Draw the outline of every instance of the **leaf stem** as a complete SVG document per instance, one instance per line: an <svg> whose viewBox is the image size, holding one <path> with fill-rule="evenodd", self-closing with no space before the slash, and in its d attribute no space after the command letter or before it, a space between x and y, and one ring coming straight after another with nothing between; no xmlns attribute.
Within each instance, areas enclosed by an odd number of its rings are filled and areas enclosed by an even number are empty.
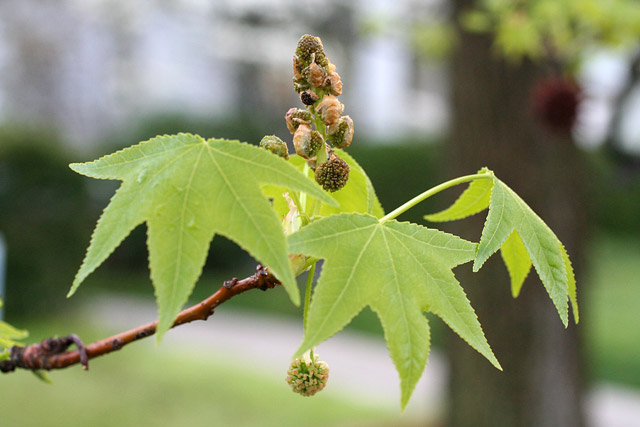
<svg viewBox="0 0 640 427"><path fill-rule="evenodd" d="M440 192L453 186L466 182L473 181L477 179L494 179L493 175L485 173L477 173L479 174L468 175L456 178L445 182L429 189L408 201L385 216L379 219L379 223L383 224L388 221L394 219L401 214L407 211L419 203Z"/></svg>
<svg viewBox="0 0 640 427"><path fill-rule="evenodd" d="M316 263L314 262L311 266L308 272L306 283L305 294L304 306L303 319L303 326L305 331L307 330L308 316L311 294L311 290L314 276L315 272Z"/></svg>

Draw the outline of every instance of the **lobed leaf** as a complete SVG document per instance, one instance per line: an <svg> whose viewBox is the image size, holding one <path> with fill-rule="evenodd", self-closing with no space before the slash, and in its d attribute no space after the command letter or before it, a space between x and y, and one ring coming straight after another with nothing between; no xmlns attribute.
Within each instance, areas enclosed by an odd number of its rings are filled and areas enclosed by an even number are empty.
<svg viewBox="0 0 640 427"><path fill-rule="evenodd" d="M303 342L296 354L300 355L342 329L366 306L370 306L380 318L389 350L401 380L401 405L405 407L424 369L429 349L429 327L423 312L430 311L440 317L460 336L498 368L500 367L488 344L475 314L463 290L450 269L474 258L476 245L455 236L414 224L391 221L381 224L373 216L354 213L343 213L315 221L288 237L291 252L326 259L315 290L308 315L308 324Z"/></svg>
<svg viewBox="0 0 640 427"><path fill-rule="evenodd" d="M552 231L518 195L501 181L488 168L482 168L479 173L491 174L492 179L477 179L473 181L452 206L439 213L425 216L429 221L444 221L461 219L479 212L488 207L489 211L474 262L473 270L478 271L487 259L499 249L510 276L512 295L517 298L532 265L533 265L566 327L568 323L567 299L571 301L575 322L579 320L574 273L568 255L561 243Z"/></svg>
<svg viewBox="0 0 640 427"><path fill-rule="evenodd" d="M426 215L425 219L432 222L439 222L456 220L465 218L478 213L484 210L489 206L493 184L493 179L476 179L470 183L468 187L450 207L440 212L434 214ZM493 177L493 172L486 168L482 168L478 173L485 173Z"/></svg>
<svg viewBox="0 0 640 427"><path fill-rule="evenodd" d="M562 245L553 232L517 194L495 177L489 211L478 247L477 254L474 263L473 270L478 271L487 259L505 244L514 231L518 234L542 282L557 310L564 325L568 325L568 313L567 302L569 294L569 276ZM512 286L512 290L518 288L517 284ZM521 274L525 264L519 268ZM507 249L508 256L511 249Z"/></svg>
<svg viewBox="0 0 640 427"><path fill-rule="evenodd" d="M298 290L289 262L286 241L279 219L260 188L260 184L273 184L308 193L328 204L336 204L318 185L306 178L287 162L272 153L244 143L220 139L204 139L191 133L169 136L160 136L90 162L70 165L71 169L83 175L101 179L115 179L123 181L98 221L85 257L68 294L73 294L84 279L100 265L135 227L146 221L148 230L149 265L158 305L158 341L168 330L193 289L203 267L211 241L217 232L237 243L263 264L267 265L283 284L294 303L299 304Z"/></svg>
<svg viewBox="0 0 640 427"><path fill-rule="evenodd" d="M507 268L511 281L511 286L512 294L514 298L518 297L525 279L527 277L532 265L531 259L529 257L527 250L518 233L514 230L510 236L504 243L501 248L501 256Z"/></svg>

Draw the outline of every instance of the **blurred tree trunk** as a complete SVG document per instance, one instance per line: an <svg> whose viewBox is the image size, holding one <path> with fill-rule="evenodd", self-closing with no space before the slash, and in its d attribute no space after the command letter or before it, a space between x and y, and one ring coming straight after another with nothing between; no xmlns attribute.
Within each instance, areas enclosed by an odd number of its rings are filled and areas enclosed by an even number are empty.
<svg viewBox="0 0 640 427"><path fill-rule="evenodd" d="M573 324L565 329L533 268L517 300L511 297L509 278L500 256L496 253L478 273L473 274L469 265L458 269L457 274L483 326L487 338L505 372L499 372L455 335L448 341L451 369L449 426L583 426L580 403L581 393L580 364L576 330ZM486 165L520 195L552 227L571 255L580 281L581 251L585 228L578 152L569 137L554 136L541 127L531 115L531 89L544 74L540 64L525 62L518 64L506 63L492 51L490 37L461 32L459 45L452 59L452 139L449 151L447 177L469 174ZM478 241L485 215L478 215L471 219L456 223L454 231L467 238ZM465 0L454 0L455 10L459 11L472 2Z"/></svg>

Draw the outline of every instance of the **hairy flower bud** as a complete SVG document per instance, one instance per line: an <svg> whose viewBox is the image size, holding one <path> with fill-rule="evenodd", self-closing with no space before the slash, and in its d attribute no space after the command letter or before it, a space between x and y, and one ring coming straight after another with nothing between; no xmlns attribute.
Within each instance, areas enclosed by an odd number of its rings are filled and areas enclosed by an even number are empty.
<svg viewBox="0 0 640 427"><path fill-rule="evenodd" d="M351 143L353 138L354 132L353 120L348 116L343 116L336 125L332 126L328 128L329 135L328 136L328 140L334 147L339 148L344 148L348 147Z"/></svg>
<svg viewBox="0 0 640 427"><path fill-rule="evenodd" d="M312 131L310 126L306 124L300 124L295 132L293 137L293 141L296 153L303 158L308 159L314 157L315 153L312 149L311 145L312 135Z"/></svg>
<svg viewBox="0 0 640 427"><path fill-rule="evenodd" d="M291 364L287 372L286 382L290 385L293 391L304 396L312 396L324 389L327 383L329 374L329 367L326 362L319 360L316 354L313 359L307 354L301 358L295 359Z"/></svg>
<svg viewBox="0 0 640 427"><path fill-rule="evenodd" d="M322 186L324 190L331 192L337 191L343 188L346 184L349 178L349 166L345 161L334 154L333 153L327 161L317 166L315 170L315 181Z"/></svg>
<svg viewBox="0 0 640 427"><path fill-rule="evenodd" d="M327 82L327 74L325 70L315 62L312 62L307 70L307 80L313 87L320 88L325 86Z"/></svg>
<svg viewBox="0 0 640 427"><path fill-rule="evenodd" d="M299 61L304 63L309 64L314 60L321 66L326 67L329 62L326 57L322 43L319 37L316 37L306 34L299 39L297 46L296 55Z"/></svg>
<svg viewBox="0 0 640 427"><path fill-rule="evenodd" d="M340 77L338 73L334 71L329 74L327 78L330 89L331 94L335 96L340 96L342 93L342 82Z"/></svg>
<svg viewBox="0 0 640 427"><path fill-rule="evenodd" d="M300 98L304 105L311 105L315 103L318 99L318 95L312 90L306 90L301 92L300 93Z"/></svg>
<svg viewBox="0 0 640 427"><path fill-rule="evenodd" d="M302 73L303 67L298 58L295 54L293 57L293 72L295 80L299 80L303 79L303 77Z"/></svg>
<svg viewBox="0 0 640 427"><path fill-rule="evenodd" d="M300 124L310 125L312 121L312 115L309 111L295 108L290 108L285 115L285 119L288 130L293 134L296 130Z"/></svg>
<svg viewBox="0 0 640 427"><path fill-rule="evenodd" d="M315 110L320 116L322 120L326 126L330 126L335 125L338 121L344 109L344 105L339 102L335 95L326 95L322 100L315 108Z"/></svg>
<svg viewBox="0 0 640 427"><path fill-rule="evenodd" d="M286 143L276 136L274 135L270 135L262 138L260 142L259 146L287 160L289 159L289 155L288 150Z"/></svg>

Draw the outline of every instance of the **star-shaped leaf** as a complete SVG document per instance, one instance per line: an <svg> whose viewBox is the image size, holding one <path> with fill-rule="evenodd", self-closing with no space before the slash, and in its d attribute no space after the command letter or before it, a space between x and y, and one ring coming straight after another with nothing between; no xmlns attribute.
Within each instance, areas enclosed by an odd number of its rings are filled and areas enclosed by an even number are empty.
<svg viewBox="0 0 640 427"><path fill-rule="evenodd" d="M478 271L487 259L499 249L510 276L512 293L515 298L519 294L524 281L533 265L553 302L565 326L568 324L568 313L567 300L571 301L575 321L579 322L579 312L577 303L575 278L569 257L560 241L545 223L517 194L495 176L490 170L483 168L479 173L488 176L475 179L451 207L439 213L425 216L429 221L445 221L459 219L479 212L488 207L489 211L481 237L473 267L474 271Z"/></svg>
<svg viewBox="0 0 640 427"><path fill-rule="evenodd" d="M289 237L289 245L292 252L326 259L311 303L304 340L298 351L298 355L333 335L346 325L366 306L370 306L380 318L391 357L400 375L403 407L407 404L412 392L424 369L429 349L429 327L423 312L428 310L440 317L456 332L495 366L500 367L485 338L476 316L463 290L453 275L451 268L474 259L476 245L455 236L414 224L391 221L382 224L374 217L362 214L346 213L327 217L311 223Z"/></svg>
<svg viewBox="0 0 640 427"><path fill-rule="evenodd" d="M94 162L69 165L74 171L90 177L123 181L99 220L83 262L68 295L73 294L82 281L99 266L137 225L147 221L148 233L149 263L159 309L158 339L166 332L191 293L204 265L210 243L216 233L224 235L237 243L270 269L280 279L295 304L299 302L298 289L289 263L286 240L278 217L260 188L260 184L273 184L308 193L329 204L335 203L319 186L301 174L286 161L267 151L241 142L216 139L206 140L196 135L180 134L172 136L160 136L104 157Z"/></svg>

